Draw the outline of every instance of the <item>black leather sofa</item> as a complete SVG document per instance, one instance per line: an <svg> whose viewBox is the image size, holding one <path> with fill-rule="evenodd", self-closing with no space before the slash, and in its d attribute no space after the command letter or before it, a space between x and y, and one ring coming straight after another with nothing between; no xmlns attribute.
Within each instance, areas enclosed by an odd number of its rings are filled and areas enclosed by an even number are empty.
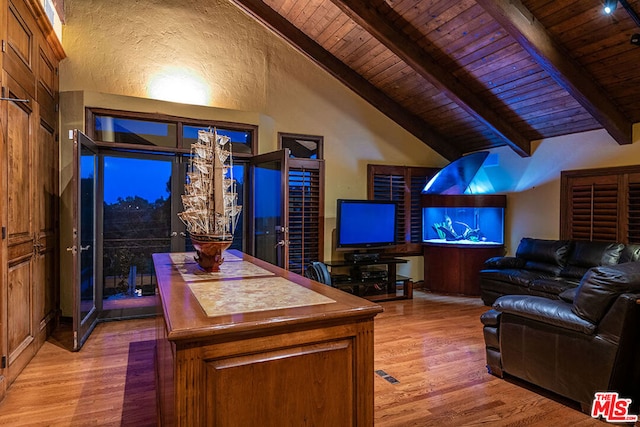
<svg viewBox="0 0 640 427"><path fill-rule="evenodd" d="M585 273L592 267L615 265L640 259L640 244L627 245L620 243L589 241L551 240L522 238L514 257L495 257L487 260L479 274L480 295L484 303L489 306L501 295L535 295L555 299L565 290L577 287Z"/></svg>
<svg viewBox="0 0 640 427"><path fill-rule="evenodd" d="M529 295L506 295L498 298L491 309L481 316L486 347L487 365L489 372L499 377L513 376L580 403L582 411L589 412L596 392L617 391L621 398L631 398L635 409L640 401L640 262L630 262L617 265L597 267L588 270L577 287L560 292L558 299Z"/></svg>

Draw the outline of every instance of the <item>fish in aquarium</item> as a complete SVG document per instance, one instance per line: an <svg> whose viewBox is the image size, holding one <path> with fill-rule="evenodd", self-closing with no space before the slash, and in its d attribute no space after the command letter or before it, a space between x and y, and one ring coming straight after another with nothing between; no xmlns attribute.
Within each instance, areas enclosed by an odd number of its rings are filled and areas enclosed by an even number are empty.
<svg viewBox="0 0 640 427"><path fill-rule="evenodd" d="M449 241L458 241L462 240L477 241L475 242L487 240L479 228L473 228L461 221L453 221L449 215L445 215L443 223L434 223L432 226L434 230L440 238ZM464 228L462 232L458 232L454 227L454 223L460 225Z"/></svg>

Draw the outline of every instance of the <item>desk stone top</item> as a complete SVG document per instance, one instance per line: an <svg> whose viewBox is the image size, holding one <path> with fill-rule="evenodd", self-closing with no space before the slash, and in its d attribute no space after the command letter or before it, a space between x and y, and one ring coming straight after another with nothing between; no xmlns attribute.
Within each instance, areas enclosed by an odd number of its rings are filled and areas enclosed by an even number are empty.
<svg viewBox="0 0 640 427"><path fill-rule="evenodd" d="M281 277L256 277L251 279L231 280L222 280L202 282L194 282L187 284L206 314L210 317L235 314L306 306L313 305L334 303L334 300Z"/></svg>

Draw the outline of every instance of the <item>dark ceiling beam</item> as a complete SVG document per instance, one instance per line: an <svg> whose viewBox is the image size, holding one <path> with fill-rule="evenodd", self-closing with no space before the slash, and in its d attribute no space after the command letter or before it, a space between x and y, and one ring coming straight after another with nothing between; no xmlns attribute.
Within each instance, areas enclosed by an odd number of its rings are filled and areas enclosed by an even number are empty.
<svg viewBox="0 0 640 427"><path fill-rule="evenodd" d="M554 40L540 22L536 20L529 10L517 0L476 0L500 25L506 29L546 72L595 118L619 144L632 144L632 123L617 107L584 69L570 58Z"/></svg>
<svg viewBox="0 0 640 427"><path fill-rule="evenodd" d="M489 128L510 146L515 152L524 157L531 156L530 141L526 138L502 117L489 107L483 100L468 89L449 71L440 66L430 55L421 48L403 32L396 28L369 2L358 0L331 0L338 7L354 21L372 35L428 81L469 114Z"/></svg>
<svg viewBox="0 0 640 427"><path fill-rule="evenodd" d="M235 4L259 22L278 35L286 40L294 47L336 78L353 91L395 122L448 160L453 161L465 154L456 148L419 116L410 113L403 107L351 69L260 0L232 0Z"/></svg>

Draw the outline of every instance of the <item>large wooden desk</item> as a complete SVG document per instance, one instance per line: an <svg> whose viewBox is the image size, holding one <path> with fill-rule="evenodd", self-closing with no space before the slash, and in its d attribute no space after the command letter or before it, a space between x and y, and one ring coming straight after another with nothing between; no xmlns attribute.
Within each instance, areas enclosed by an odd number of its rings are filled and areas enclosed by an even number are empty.
<svg viewBox="0 0 640 427"><path fill-rule="evenodd" d="M205 273L199 270L191 254L154 254L153 258L157 276L161 310L157 323L157 389L161 424L187 426L373 426L373 317L383 310L379 305L286 271L244 254L231 251L223 264L221 273Z"/></svg>

